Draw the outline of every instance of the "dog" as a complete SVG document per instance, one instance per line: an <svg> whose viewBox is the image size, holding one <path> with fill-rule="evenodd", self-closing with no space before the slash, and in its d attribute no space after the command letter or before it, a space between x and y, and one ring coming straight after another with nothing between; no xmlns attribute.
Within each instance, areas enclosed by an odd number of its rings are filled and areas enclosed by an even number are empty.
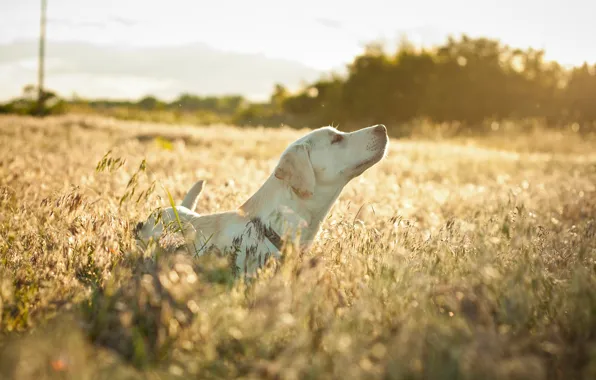
<svg viewBox="0 0 596 380"><path fill-rule="evenodd" d="M235 275L251 276L271 258L279 259L284 245L289 242L297 243L300 249L308 249L314 240L323 221L345 186L352 180L380 161L386 155L389 141L386 126L379 124L349 133L341 132L332 127L325 127L314 130L289 145L282 154L274 170L262 186L243 204L236 210L207 215L200 215L193 210L203 188L204 181L197 182L186 195L180 207L161 210L160 218L150 217L147 222L138 224L136 230L137 240L146 245L149 241L157 239L164 233L164 223L173 223L181 226L186 240L192 242L199 256L212 251L230 257Z"/></svg>

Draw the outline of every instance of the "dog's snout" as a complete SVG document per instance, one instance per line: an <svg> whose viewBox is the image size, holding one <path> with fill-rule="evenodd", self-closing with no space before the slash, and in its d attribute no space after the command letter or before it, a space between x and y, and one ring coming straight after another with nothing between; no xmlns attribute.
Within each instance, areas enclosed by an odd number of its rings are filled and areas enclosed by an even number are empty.
<svg viewBox="0 0 596 380"><path fill-rule="evenodd" d="M381 135L383 136L387 134L387 129L384 124L379 124L375 126L374 130L373 130L375 134Z"/></svg>

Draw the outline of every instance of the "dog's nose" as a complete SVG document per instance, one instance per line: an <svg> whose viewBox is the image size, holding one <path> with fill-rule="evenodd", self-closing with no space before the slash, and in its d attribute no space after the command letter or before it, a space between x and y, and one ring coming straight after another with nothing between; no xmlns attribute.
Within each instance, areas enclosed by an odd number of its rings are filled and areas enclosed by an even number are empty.
<svg viewBox="0 0 596 380"><path fill-rule="evenodd" d="M379 125L376 125L373 131L375 131L373 132L380 135L384 135L383 136L387 134L387 130L385 126L386 125L381 124L377 124Z"/></svg>
<svg viewBox="0 0 596 380"><path fill-rule="evenodd" d="M143 223L142 222L138 222L135 227L134 231L135 233L141 230L143 226Z"/></svg>

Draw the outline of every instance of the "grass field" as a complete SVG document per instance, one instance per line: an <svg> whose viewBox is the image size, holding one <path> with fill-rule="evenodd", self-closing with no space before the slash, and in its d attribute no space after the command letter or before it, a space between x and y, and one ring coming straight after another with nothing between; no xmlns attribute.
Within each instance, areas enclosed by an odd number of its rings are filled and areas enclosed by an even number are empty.
<svg viewBox="0 0 596 380"><path fill-rule="evenodd" d="M0 117L0 379L220 379L243 378L300 379L595 379L596 371L596 140L569 132L538 131L481 138L441 140L407 139L391 140L388 157L347 186L328 217L312 250L302 256L288 250L280 266L267 268L256 282L247 284L231 279L224 262L211 257L194 259L184 252L137 252L130 228L157 206L167 206L166 188L178 202L197 179L208 180L197 211L207 213L236 208L263 183L286 145L306 131L287 129L242 129L218 125L202 128L139 123L89 117L65 116L40 120L16 117Z"/></svg>

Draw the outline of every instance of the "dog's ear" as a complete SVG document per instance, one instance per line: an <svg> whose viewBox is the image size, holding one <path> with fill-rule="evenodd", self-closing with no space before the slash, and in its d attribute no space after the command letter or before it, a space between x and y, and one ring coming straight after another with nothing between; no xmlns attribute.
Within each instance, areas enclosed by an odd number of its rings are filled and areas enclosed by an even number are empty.
<svg viewBox="0 0 596 380"><path fill-rule="evenodd" d="M313 194L315 185L315 176L306 145L300 144L291 147L282 155L274 173L275 177L286 182L294 191L300 197L306 199L310 198Z"/></svg>
<svg viewBox="0 0 596 380"><path fill-rule="evenodd" d="M181 206L185 207L194 212L200 195L203 189L205 181L204 180L200 180L194 184L188 192L182 201Z"/></svg>

